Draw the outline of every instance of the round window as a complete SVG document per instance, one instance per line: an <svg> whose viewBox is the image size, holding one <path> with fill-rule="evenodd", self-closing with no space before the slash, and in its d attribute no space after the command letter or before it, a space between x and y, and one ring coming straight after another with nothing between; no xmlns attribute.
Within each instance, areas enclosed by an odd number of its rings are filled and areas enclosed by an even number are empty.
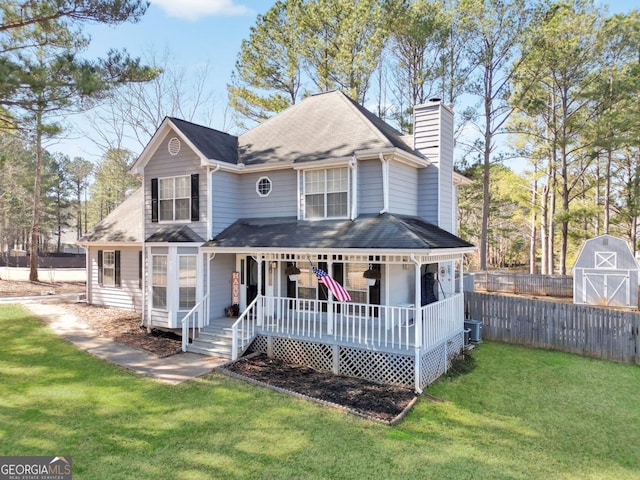
<svg viewBox="0 0 640 480"><path fill-rule="evenodd" d="M256 190L259 196L264 197L269 195L271 191L272 187L272 183L270 179L267 177L261 177L257 182L256 186Z"/></svg>

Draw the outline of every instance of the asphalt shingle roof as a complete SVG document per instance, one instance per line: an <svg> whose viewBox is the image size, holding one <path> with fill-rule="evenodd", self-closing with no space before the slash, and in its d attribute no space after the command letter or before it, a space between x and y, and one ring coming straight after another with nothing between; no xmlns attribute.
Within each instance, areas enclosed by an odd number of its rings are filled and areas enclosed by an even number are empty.
<svg viewBox="0 0 640 480"><path fill-rule="evenodd" d="M141 243L143 239L142 208L142 188L139 188L122 203L94 227L93 231L82 237L77 243L93 242L96 243L120 243L129 242L134 243L138 242Z"/></svg>
<svg viewBox="0 0 640 480"><path fill-rule="evenodd" d="M207 247L230 248L270 248L348 249L423 250L453 248L470 248L471 244L444 230L417 217L390 214L386 213L378 215L363 215L354 220L333 220L301 221L291 217L240 219L203 246Z"/></svg>
<svg viewBox="0 0 640 480"><path fill-rule="evenodd" d="M339 90L308 97L254 128L239 136L240 161L247 165L304 162L351 156L355 151L362 150L390 148L399 148L416 155L420 155L402 140L402 134L356 103Z"/></svg>
<svg viewBox="0 0 640 480"><path fill-rule="evenodd" d="M179 227L175 226L170 226L164 227L154 233L147 238L145 242L160 242L164 243L168 242L175 243L199 243L204 242L204 239L194 232L190 227L184 225Z"/></svg>
<svg viewBox="0 0 640 480"><path fill-rule="evenodd" d="M238 156L238 137L216 130L173 117L168 117L171 121L193 144L207 159L220 161L233 164L237 164Z"/></svg>

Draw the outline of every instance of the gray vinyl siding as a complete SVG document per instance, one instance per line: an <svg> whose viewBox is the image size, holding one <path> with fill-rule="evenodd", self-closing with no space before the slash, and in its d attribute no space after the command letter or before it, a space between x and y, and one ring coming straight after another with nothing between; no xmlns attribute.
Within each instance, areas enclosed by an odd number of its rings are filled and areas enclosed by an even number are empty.
<svg viewBox="0 0 640 480"><path fill-rule="evenodd" d="M233 173L217 171L213 173L211 177L211 187L212 193L211 197L212 227L212 237L214 237L235 221L240 216L241 204L241 197L239 193L239 183L241 179L239 175Z"/></svg>
<svg viewBox="0 0 640 480"><path fill-rule="evenodd" d="M445 230L452 232L455 230L453 223L454 216L453 211L454 207L453 202L453 152L454 148L453 141L453 115L447 110L443 110L440 117L441 121L441 138L440 157L440 196L441 200L439 205L440 209L440 221L439 226Z"/></svg>
<svg viewBox="0 0 640 480"><path fill-rule="evenodd" d="M206 174L206 170L200 167L199 157L183 141L179 153L173 157L168 151L168 141L176 134L170 133L165 137L156 151L145 167L144 174L144 188L145 206L144 211L145 233L146 238L168 224L164 222L151 222L151 179L199 174L199 209L200 221L176 222L176 225L186 224L205 240L207 236L207 214L208 198Z"/></svg>
<svg viewBox="0 0 640 480"><path fill-rule="evenodd" d="M87 279L90 283L88 303L95 305L105 306L137 311L141 312L143 291L139 286L139 253L142 247L111 247L105 246L101 247L91 246L88 251L90 272ZM99 286L98 281L98 250L120 250L120 286Z"/></svg>
<svg viewBox="0 0 640 480"><path fill-rule="evenodd" d="M211 262L210 269L211 273L210 288L210 318L215 319L225 317L224 308L231 304L231 279L232 273L235 269L235 254L217 254Z"/></svg>
<svg viewBox="0 0 640 480"><path fill-rule="evenodd" d="M415 107L414 141L416 150L420 151L432 164L420 172L419 178L418 215L448 231L453 231L453 131L453 112L436 102Z"/></svg>
<svg viewBox="0 0 640 480"><path fill-rule="evenodd" d="M418 169L408 165L397 162L391 162L389 166L389 213L411 215L416 215L418 210Z"/></svg>
<svg viewBox="0 0 640 480"><path fill-rule="evenodd" d="M270 172L247 174L241 176L239 184L239 192L242 208L242 217L253 218L278 217L291 217L297 215L297 190L296 186L297 176L297 172L292 169L288 170L278 170ZM268 196L261 197L256 190L256 184L261 177L267 177L271 180L272 190Z"/></svg>
<svg viewBox="0 0 640 480"><path fill-rule="evenodd" d="M358 163L357 171L358 181L358 214L376 214L380 212L384 205L383 199L382 176L382 169L380 160L372 160L370 161L362 161Z"/></svg>
<svg viewBox="0 0 640 480"><path fill-rule="evenodd" d="M438 169L431 165L426 168L418 171L419 186L418 193L418 215L433 224L438 225Z"/></svg>

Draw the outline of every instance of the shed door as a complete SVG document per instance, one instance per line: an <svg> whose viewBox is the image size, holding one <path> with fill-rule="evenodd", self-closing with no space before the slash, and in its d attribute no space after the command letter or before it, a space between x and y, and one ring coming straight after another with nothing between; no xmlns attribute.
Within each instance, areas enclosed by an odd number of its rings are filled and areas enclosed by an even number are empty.
<svg viewBox="0 0 640 480"><path fill-rule="evenodd" d="M583 284L584 303L594 305L619 306L625 307L630 305L630 289L629 274L621 272L598 272L585 270Z"/></svg>

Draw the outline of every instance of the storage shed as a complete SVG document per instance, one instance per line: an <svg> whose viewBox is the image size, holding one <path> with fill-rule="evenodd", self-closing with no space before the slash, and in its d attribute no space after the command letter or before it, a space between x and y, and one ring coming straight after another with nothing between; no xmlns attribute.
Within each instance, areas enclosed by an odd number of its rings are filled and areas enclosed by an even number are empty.
<svg viewBox="0 0 640 480"><path fill-rule="evenodd" d="M575 304L631 307L638 308L638 265L627 242L623 239L609 235L602 235L585 241L574 267L573 299Z"/></svg>

